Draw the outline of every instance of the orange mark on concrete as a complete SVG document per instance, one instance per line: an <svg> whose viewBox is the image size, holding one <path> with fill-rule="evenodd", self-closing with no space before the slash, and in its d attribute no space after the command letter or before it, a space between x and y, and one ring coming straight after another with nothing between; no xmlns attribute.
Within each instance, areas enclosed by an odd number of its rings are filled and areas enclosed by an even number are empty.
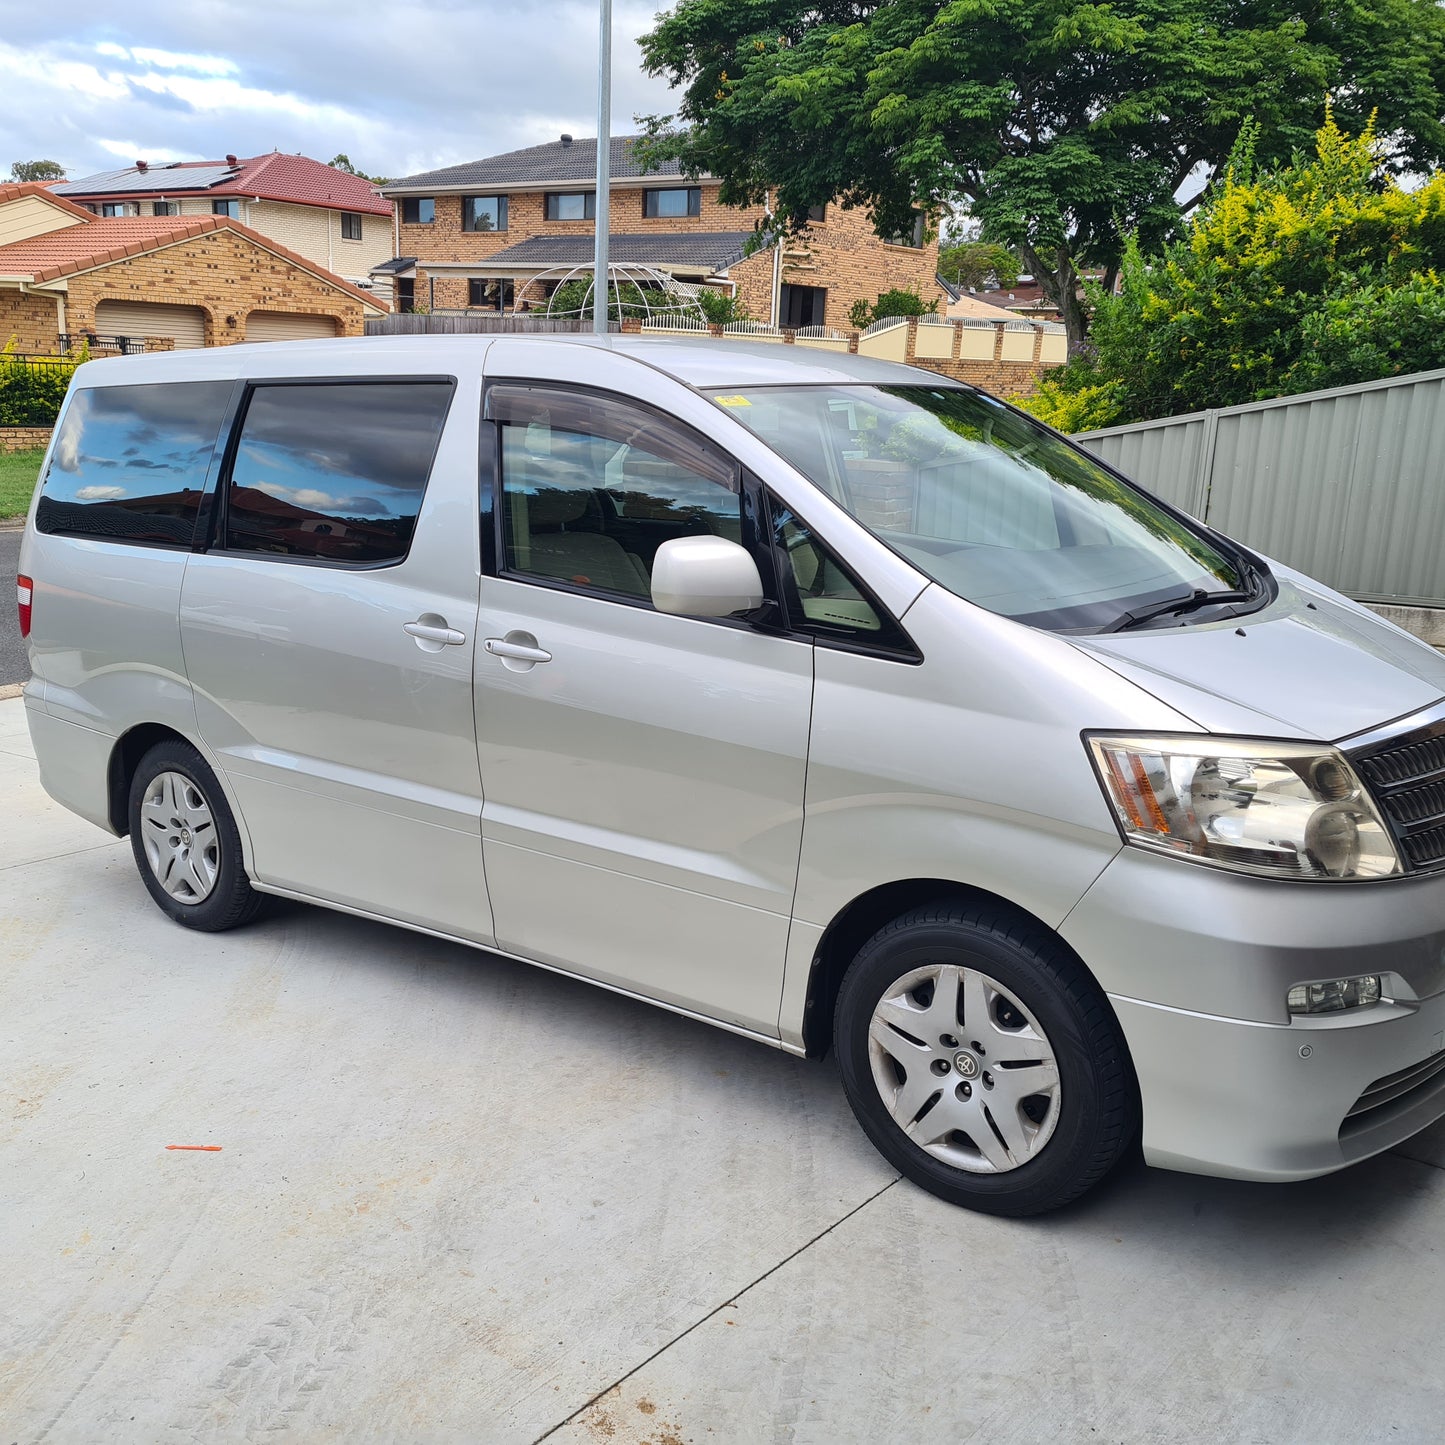
<svg viewBox="0 0 1445 1445"><path fill-rule="evenodd" d="M223 1146L209 1145L177 1145L173 1144L165 1146L166 1150L175 1151L221 1152Z"/></svg>

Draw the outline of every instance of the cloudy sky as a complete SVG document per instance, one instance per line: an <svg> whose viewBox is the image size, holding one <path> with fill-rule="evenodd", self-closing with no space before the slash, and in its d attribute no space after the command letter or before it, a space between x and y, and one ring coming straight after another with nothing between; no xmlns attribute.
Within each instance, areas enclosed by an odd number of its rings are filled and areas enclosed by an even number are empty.
<svg viewBox="0 0 1445 1445"><path fill-rule="evenodd" d="M595 134L597 6L589 0L412 0L378 7L361 0L81 0L0 0L0 180L14 160L57 159L74 178L144 160L216 159L280 149L326 160L341 151L366 172L395 177L557 138L561 132ZM613 129L631 130L633 115L673 109L666 86L642 75L636 42L664 0L614 0Z"/></svg>

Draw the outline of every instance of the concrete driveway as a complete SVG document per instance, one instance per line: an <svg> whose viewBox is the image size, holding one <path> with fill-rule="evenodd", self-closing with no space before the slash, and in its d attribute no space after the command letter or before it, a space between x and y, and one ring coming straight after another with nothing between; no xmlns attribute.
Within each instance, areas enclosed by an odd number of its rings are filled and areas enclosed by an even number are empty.
<svg viewBox="0 0 1445 1445"><path fill-rule="evenodd" d="M22 532L18 527L10 527L0 524L0 698L7 696L11 688L26 681L30 676L24 643L19 634L18 611L10 600L18 566L19 550Z"/></svg>
<svg viewBox="0 0 1445 1445"><path fill-rule="evenodd" d="M61 812L39 790L19 700L0 704L0 1436L4 1442L304 1441L975 1441L1418 1441L1440 1439L1445 1390L1438 1349L1445 1212L1445 1131L1329 1180L1273 1189L1128 1168L1086 1202L1040 1222L1000 1222L954 1209L895 1179L853 1125L829 1064L805 1063L571 981L417 935L294 905L241 933L206 938L176 929L152 906L134 875L129 848ZM167 1152L169 1144L219 1144L220 1152Z"/></svg>

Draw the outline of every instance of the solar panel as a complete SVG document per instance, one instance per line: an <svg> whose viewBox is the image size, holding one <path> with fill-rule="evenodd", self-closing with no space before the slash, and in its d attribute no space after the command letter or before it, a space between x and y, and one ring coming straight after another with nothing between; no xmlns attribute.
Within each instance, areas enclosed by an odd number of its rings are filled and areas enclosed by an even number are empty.
<svg viewBox="0 0 1445 1445"><path fill-rule="evenodd" d="M109 173L103 173L52 187L52 193L62 195L114 194L128 192L158 192L169 193L210 189L231 179L238 174L239 167L217 166L178 167L152 166L143 172L130 168Z"/></svg>

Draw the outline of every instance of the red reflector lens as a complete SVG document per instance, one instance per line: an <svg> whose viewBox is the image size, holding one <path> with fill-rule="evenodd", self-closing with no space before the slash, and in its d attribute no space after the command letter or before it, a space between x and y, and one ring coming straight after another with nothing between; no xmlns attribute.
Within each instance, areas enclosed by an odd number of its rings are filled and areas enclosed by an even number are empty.
<svg viewBox="0 0 1445 1445"><path fill-rule="evenodd" d="M27 638L31 629L33 584L30 578L22 575L17 577L17 598L20 634L22 638Z"/></svg>

